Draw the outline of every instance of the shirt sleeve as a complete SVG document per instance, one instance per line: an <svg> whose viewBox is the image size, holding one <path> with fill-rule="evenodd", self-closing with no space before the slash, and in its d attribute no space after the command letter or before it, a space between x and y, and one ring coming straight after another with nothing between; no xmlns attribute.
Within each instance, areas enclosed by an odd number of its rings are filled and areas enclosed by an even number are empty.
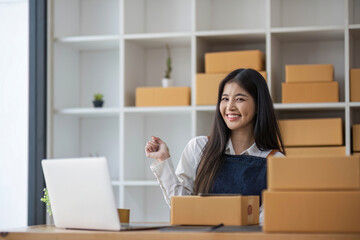
<svg viewBox="0 0 360 240"><path fill-rule="evenodd" d="M207 137L196 137L191 139L183 151L178 165L176 171L174 170L174 166L171 158L161 162L156 161L152 163L150 167L158 181L161 189L163 193L165 199L168 205L171 206L171 196L191 195L193 192L193 188L196 175L196 170L198 165L200 161L201 153L203 148L207 142Z"/></svg>

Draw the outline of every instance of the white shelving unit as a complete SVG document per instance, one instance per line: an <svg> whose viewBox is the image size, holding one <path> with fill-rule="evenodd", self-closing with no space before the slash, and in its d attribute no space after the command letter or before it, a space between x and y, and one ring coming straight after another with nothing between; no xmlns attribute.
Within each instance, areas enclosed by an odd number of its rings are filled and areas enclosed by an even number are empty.
<svg viewBox="0 0 360 240"><path fill-rule="evenodd" d="M196 106L195 75L204 71L204 54L208 52L259 49L266 54L266 69L268 77L268 84L279 118L301 118L342 117L344 125L344 140L347 155L351 153L351 125L360 122L360 103L350 102L350 88L349 69L360 68L360 1L355 0L146 0L49 0L48 69L48 158L96 156L106 156L109 161L113 186L119 207L131 208L131 221L169 221L170 213L155 179L149 168L151 160L145 158L144 147L152 135L160 136L168 143L175 166L183 149L191 137L202 135L209 135L216 106ZM334 64L335 78L340 87L340 103L281 104L281 83L285 81L285 64L318 64ZM165 44L170 46L173 63L173 78L176 86L189 86L192 90L190 106L176 107L135 107L135 88L142 86L160 86L165 69L166 53ZM97 110L92 106L93 93L104 93L105 107Z"/></svg>

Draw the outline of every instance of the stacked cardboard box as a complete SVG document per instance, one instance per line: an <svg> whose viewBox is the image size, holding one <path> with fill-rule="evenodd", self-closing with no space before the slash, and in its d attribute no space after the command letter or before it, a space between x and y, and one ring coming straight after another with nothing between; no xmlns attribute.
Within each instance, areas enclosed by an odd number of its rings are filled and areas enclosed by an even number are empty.
<svg viewBox="0 0 360 240"><path fill-rule="evenodd" d="M343 135L342 118L326 118L324 119L301 119L279 120L279 125L287 156L346 156L346 147L340 145L343 145Z"/></svg>
<svg viewBox="0 0 360 240"><path fill-rule="evenodd" d="M268 190L263 192L264 206L265 216L263 230L266 232L338 232L336 233L360 232L360 160L359 156L341 156L313 157L310 156L306 157L268 157Z"/></svg>
<svg viewBox="0 0 360 240"><path fill-rule="evenodd" d="M339 87L338 82L334 81L333 74L334 76L333 67L330 63L326 65L286 65L285 69L286 73L286 82L282 84L282 103L299 103L322 102L339 102Z"/></svg>
<svg viewBox="0 0 360 240"><path fill-rule="evenodd" d="M351 69L350 72L350 98L351 102L360 102L360 69Z"/></svg>
<svg viewBox="0 0 360 240"><path fill-rule="evenodd" d="M353 142L353 151L356 152L360 152L360 124L354 124L353 127L352 132L353 140L352 138Z"/></svg>
<svg viewBox="0 0 360 240"><path fill-rule="evenodd" d="M257 50L251 50L247 51L240 51L218 52L205 53L205 73L200 73L196 75L196 105L215 105L217 101L218 89L219 83L232 71L239 68L251 68L260 72L266 81L266 72L262 70L264 70L264 55L261 51Z"/></svg>

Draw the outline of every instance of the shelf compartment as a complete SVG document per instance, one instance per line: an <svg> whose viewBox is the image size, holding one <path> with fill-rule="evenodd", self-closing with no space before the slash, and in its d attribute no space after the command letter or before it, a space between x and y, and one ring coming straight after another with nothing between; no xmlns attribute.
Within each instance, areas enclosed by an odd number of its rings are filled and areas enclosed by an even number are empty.
<svg viewBox="0 0 360 240"><path fill-rule="evenodd" d="M112 49L118 49L119 47L120 37L117 35L106 35L98 36L94 35L96 36L72 36L54 39L55 43L58 44L62 44L71 48L79 50L91 50Z"/></svg>
<svg viewBox="0 0 360 240"><path fill-rule="evenodd" d="M109 164L110 174L112 179L119 179L119 147L113 147L115 146L119 146L119 117L84 117L64 115L54 115L53 146L53 158L88 157L103 156L107 158Z"/></svg>
<svg viewBox="0 0 360 240"><path fill-rule="evenodd" d="M176 32L190 32L192 23L191 19L191 0L174 0L170 1L166 0L154 0L150 1L146 0L124 0L125 11L125 18L124 22L125 28L125 34L142 33L153 33Z"/></svg>
<svg viewBox="0 0 360 240"><path fill-rule="evenodd" d="M282 83L285 82L285 66L289 64L332 64L334 67L334 80L339 83L340 94L339 97L340 102L345 102L345 77L344 60L345 62L344 35L343 30L337 30L333 29L331 30L315 31L285 32L271 33L271 70L272 98L274 103L281 103Z"/></svg>
<svg viewBox="0 0 360 240"><path fill-rule="evenodd" d="M119 35L119 0L54 0L53 7L54 34L55 38L70 36L93 35ZM66 17L64 17L64 13L66 13Z"/></svg>
<svg viewBox="0 0 360 240"><path fill-rule="evenodd" d="M291 27L314 26L339 25L344 26L344 1L332 0L304 0L300 1L294 0L271 0L270 3L271 27ZM326 7L326 11L324 10Z"/></svg>
<svg viewBox="0 0 360 240"><path fill-rule="evenodd" d="M88 51L82 51L70 48L61 44L54 44L54 59L53 63L56 67L53 71L53 89L56 89L53 96L55 109L87 107L92 107L92 102L96 93L100 93L104 95L104 107L119 107L119 49Z"/></svg>
<svg viewBox="0 0 360 240"><path fill-rule="evenodd" d="M215 114L215 109L212 111L199 111L195 114L197 114L196 121L196 135L199 136L210 136Z"/></svg>
<svg viewBox="0 0 360 240"><path fill-rule="evenodd" d="M166 203L162 193L159 186L125 186L124 193L124 204L123 208L130 209L130 222L159 222L170 223L170 207Z"/></svg>
<svg viewBox="0 0 360 240"><path fill-rule="evenodd" d="M241 34L217 35L199 36L196 39L196 73L205 73L205 53L210 52L230 51L251 50L261 50L265 55L266 51L265 34L266 33L258 32L257 33Z"/></svg>
<svg viewBox="0 0 360 240"><path fill-rule="evenodd" d="M166 44L169 46L172 60L172 70L171 77L173 80L175 86L182 86L187 87L191 86L191 61L189 61L191 54L191 50L190 37L180 38L181 39L169 37L169 38L134 39L125 41L125 59L124 88L125 106L135 106L135 92L137 87L152 87L161 86L161 80L164 76L166 68L166 61L167 57Z"/></svg>
<svg viewBox="0 0 360 240"><path fill-rule="evenodd" d="M349 32L349 63L350 69L355 68L360 68L360 29L350 29Z"/></svg>
<svg viewBox="0 0 360 240"><path fill-rule="evenodd" d="M360 2L357 0L349 0L349 23L352 24L360 24Z"/></svg>
<svg viewBox="0 0 360 240"><path fill-rule="evenodd" d="M266 19L266 0L198 0L196 3L196 30L199 31L226 30L249 29L265 29Z"/></svg>
<svg viewBox="0 0 360 240"><path fill-rule="evenodd" d="M155 177L150 168L152 162L157 161L146 157L144 149L147 142L151 140L151 136L156 136L161 138L168 145L173 162L176 167L182 152L188 142L191 138L191 113L181 114L165 114L167 113L151 114L125 113L125 125L124 142L125 146L124 161L124 181L154 181Z"/></svg>

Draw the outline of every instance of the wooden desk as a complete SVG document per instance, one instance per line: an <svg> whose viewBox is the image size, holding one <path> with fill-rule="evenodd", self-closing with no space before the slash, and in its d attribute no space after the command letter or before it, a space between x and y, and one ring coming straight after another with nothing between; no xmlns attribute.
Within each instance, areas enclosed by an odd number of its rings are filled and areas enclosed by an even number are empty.
<svg viewBox="0 0 360 240"><path fill-rule="evenodd" d="M53 239L62 240L80 240L84 239L89 240L96 240L125 239L136 240L140 239L155 240L177 240L181 239L196 240L209 240L213 239L230 240L236 239L247 240L283 240L287 239L296 240L311 240L315 239L324 240L360 240L360 234L300 234L278 233L274 234L255 232L240 232L224 233L216 232L212 233L206 232L161 232L157 230L113 232L103 231L63 230L65 229L58 229L53 226L38 225L40 226L35 226L4 230L0 230L0 239L15 240L13 239L24 240L49 240Z"/></svg>

